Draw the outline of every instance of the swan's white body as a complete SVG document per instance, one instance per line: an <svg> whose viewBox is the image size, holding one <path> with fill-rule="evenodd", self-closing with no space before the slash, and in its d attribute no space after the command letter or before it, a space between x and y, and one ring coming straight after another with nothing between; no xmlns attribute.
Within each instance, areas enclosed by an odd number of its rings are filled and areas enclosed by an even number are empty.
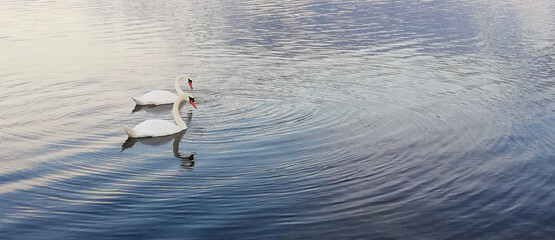
<svg viewBox="0 0 555 240"><path fill-rule="evenodd" d="M158 105L169 104L173 103L178 99L180 95L184 94L184 93L179 84L180 80L186 79L184 76L178 76L175 81L174 84L175 89L179 96L171 92L163 90L154 90L139 96L132 97L137 105ZM192 87L191 83L190 85L191 89Z"/></svg>
<svg viewBox="0 0 555 240"><path fill-rule="evenodd" d="M161 120L157 119L149 120L144 121L136 126L132 130L131 128L123 127L127 135L132 138L137 138L154 137L165 136L181 132L187 128L186 124L181 117L179 113L179 106L182 101L186 99L190 99L192 97L186 94L183 94L174 101L172 111L175 123L165 120Z"/></svg>
<svg viewBox="0 0 555 240"><path fill-rule="evenodd" d="M140 96L132 97L136 104L139 105L156 105L169 104L174 102L178 97L177 95L168 91L160 90L154 90Z"/></svg>
<svg viewBox="0 0 555 240"><path fill-rule="evenodd" d="M137 125L132 129L124 128L126 132L129 137L138 138L150 137L165 136L177 133L183 131L188 127L181 127L169 121L165 120L155 119L150 120L146 120L141 123Z"/></svg>

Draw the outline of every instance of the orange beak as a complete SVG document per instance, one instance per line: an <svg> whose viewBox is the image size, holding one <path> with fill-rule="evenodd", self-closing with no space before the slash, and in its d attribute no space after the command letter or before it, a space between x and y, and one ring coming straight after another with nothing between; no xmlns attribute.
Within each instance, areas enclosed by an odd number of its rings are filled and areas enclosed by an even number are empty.
<svg viewBox="0 0 555 240"><path fill-rule="evenodd" d="M193 100L191 100L189 101L191 105L195 108L197 108Z"/></svg>
<svg viewBox="0 0 555 240"><path fill-rule="evenodd" d="M192 82L190 81L189 80L188 84L191 90L192 88L193 90Z"/></svg>

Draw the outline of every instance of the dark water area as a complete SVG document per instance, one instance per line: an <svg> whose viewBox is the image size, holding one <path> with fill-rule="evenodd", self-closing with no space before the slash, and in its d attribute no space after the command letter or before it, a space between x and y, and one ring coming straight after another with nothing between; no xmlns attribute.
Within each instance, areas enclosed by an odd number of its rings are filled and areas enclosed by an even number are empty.
<svg viewBox="0 0 555 240"><path fill-rule="evenodd" d="M199 1L75 1L2 1L0 14L0 239L552 239L555 233L555 3L549 0L365 1ZM171 106L137 108L130 97L156 89L172 91L175 77L182 74L192 78L197 109L185 104L179 110L189 129L180 134L150 139L127 139L123 127L131 127L147 119L172 119Z"/></svg>

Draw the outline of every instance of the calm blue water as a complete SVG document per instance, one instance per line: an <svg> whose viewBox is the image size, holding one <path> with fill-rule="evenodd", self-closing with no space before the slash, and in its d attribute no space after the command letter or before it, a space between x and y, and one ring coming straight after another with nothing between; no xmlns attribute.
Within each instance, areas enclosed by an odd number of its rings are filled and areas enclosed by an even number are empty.
<svg viewBox="0 0 555 240"><path fill-rule="evenodd" d="M267 1L257 0L117 1L59 0L7 1L0 3L0 239L551 239L555 234L555 3L550 0L516 1L487 0L427 1L392 0L374 1ZM193 79L197 110L185 104L180 113L190 127L184 133L162 138L128 140L122 128L151 118L172 119L171 106L136 109L130 97L156 89L173 91L173 79L182 73Z"/></svg>

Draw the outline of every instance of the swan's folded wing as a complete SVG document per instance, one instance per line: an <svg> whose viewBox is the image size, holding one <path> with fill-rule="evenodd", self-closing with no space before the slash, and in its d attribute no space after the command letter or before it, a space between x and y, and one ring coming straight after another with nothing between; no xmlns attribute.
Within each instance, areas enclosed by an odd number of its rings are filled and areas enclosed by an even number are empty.
<svg viewBox="0 0 555 240"><path fill-rule="evenodd" d="M164 136L174 134L184 130L184 129L169 121L165 120L153 119L155 120L148 120L144 121L133 128L132 131L135 133L136 137L151 137Z"/></svg>
<svg viewBox="0 0 555 240"><path fill-rule="evenodd" d="M154 90L139 96L132 97L136 104L139 105L152 105L171 104L179 97L175 94L168 91L158 90Z"/></svg>

